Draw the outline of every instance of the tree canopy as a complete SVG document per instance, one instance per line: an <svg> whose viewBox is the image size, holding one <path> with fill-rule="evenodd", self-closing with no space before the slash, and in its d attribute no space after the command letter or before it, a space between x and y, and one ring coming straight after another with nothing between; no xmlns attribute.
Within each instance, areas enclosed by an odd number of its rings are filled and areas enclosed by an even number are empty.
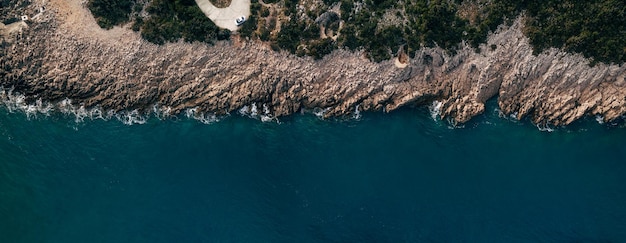
<svg viewBox="0 0 626 243"><path fill-rule="evenodd" d="M475 47L485 42L488 34L502 24L509 24L522 13L526 15L524 33L529 37L536 54L549 47L561 48L566 51L580 53L596 62L619 63L626 61L626 3L622 0L577 1L573 0L503 0L484 1L478 0L409 0L401 2L390 0L324 0L317 5L296 0L266 0L265 4L271 4L277 8L264 7L256 0L252 0L251 15L238 32L241 36L268 42L276 50L285 50L298 55L307 55L320 58L337 48L362 49L372 61L388 60L403 45L410 55L423 46L439 46L453 53L463 40ZM160 44L179 40L212 42L229 38L230 32L218 28L203 14L193 0L153 0L144 9L150 17L143 19L139 13L144 8L133 0L90 0L88 6L102 27L106 28L132 21L134 30L140 31L145 39ZM331 16L340 16L319 21L320 16L327 16L337 4L339 11Z"/></svg>

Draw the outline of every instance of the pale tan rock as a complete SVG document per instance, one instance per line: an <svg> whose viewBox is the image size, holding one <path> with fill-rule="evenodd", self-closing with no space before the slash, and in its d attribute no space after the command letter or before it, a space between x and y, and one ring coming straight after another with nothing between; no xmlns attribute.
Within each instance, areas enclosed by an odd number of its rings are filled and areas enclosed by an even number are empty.
<svg viewBox="0 0 626 243"><path fill-rule="evenodd" d="M389 112L404 106L427 105L436 100L441 101L441 116L462 123L485 111L485 101L497 97L501 112L519 119L528 117L537 124L566 125L584 116L598 116L608 122L622 117L626 112L626 66L599 64L591 68L582 56L551 49L537 56L532 55L532 48L521 32L522 26L520 19L510 28L503 28L488 38L488 42L478 53L469 47L464 47L453 56L438 48L423 48L402 68L397 68L393 60L376 63L367 60L362 53L337 50L319 61L294 56L284 52L274 52L262 43L234 38L232 42L219 42L213 46L201 43L172 43L159 46L144 41L137 33L118 27L108 31L100 29L87 11L77 0L50 1L45 13L10 44L0 48L0 68L11 67L0 71L0 86L25 94L28 101L41 100L54 103L69 98L73 104L116 111L127 110L151 111L155 105L176 115L192 108L198 114L227 114L253 104L261 110L265 107L273 116L283 116L306 110L323 110L326 117L351 115L356 109ZM492 51L490 45L498 46Z"/></svg>

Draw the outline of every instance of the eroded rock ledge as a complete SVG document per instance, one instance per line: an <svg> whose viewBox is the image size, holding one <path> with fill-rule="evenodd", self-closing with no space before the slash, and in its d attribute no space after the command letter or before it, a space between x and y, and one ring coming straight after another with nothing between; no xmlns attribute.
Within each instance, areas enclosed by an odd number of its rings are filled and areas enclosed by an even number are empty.
<svg viewBox="0 0 626 243"><path fill-rule="evenodd" d="M326 110L325 116L338 116L350 114L356 109L392 111L403 106L429 104L436 100L442 102L441 115L462 123L483 112L485 101L497 95L501 111L521 119L527 117L537 124L566 125L586 115L599 115L606 121L616 120L626 114L626 66L599 64L591 68L583 57L552 49L533 57L531 47L521 31L521 21L490 36L488 42L479 53L468 47L462 49L452 57L439 48L423 48L405 68L397 68L392 60L380 63L372 63L361 54L338 50L319 61L276 52L259 42L242 41L235 38L230 42L222 42L212 46L201 43L175 43L158 46L144 41L134 32L118 27L107 31L100 29L78 0L48 2L45 13L37 19L30 21L20 34L12 35L0 49L0 86L25 94L30 101L40 99L47 102L57 102L69 97L75 104L117 111L130 110L149 111L153 106L166 107L174 114L196 107L198 112L221 114L232 112L252 103L265 104L274 116L288 115L304 109L322 108ZM34 8L44 3L37 3L30 7Z"/></svg>

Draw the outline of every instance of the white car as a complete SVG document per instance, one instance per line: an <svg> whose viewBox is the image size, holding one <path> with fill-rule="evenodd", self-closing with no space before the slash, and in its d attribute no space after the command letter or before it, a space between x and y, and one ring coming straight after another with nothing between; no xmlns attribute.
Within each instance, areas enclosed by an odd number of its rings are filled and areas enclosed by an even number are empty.
<svg viewBox="0 0 626 243"><path fill-rule="evenodd" d="M235 21L237 26L241 26L246 20L245 16L242 16L238 18Z"/></svg>

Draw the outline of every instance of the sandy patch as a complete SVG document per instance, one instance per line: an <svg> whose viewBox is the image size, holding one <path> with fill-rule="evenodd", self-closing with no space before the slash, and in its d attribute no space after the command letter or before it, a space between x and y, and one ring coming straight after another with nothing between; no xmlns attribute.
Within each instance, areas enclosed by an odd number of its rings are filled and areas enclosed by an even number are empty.
<svg viewBox="0 0 626 243"><path fill-rule="evenodd" d="M250 7L251 3L250 0L232 0L230 6L223 8L219 8L214 5L208 0L195 0L198 5L204 14L209 18L219 27L233 31L238 30L239 26L236 25L236 19L242 16L245 16L247 20L250 15Z"/></svg>
<svg viewBox="0 0 626 243"><path fill-rule="evenodd" d="M403 63L398 59L400 58L394 58L394 63L396 67L400 68L404 68L408 66L408 63Z"/></svg>
<svg viewBox="0 0 626 243"><path fill-rule="evenodd" d="M49 7L51 7L56 14L56 17L59 18L62 28L68 29L83 36L96 39L107 40L111 43L122 44L132 40L136 40L139 36L139 34L133 32L127 31L122 27L116 26L110 30L102 29L96 22L93 16L85 5L87 1L73 0L54 0L48 2Z"/></svg>
<svg viewBox="0 0 626 243"><path fill-rule="evenodd" d="M11 39L16 35L21 32L23 28L27 28L29 26L23 21L19 21L14 23L6 25L2 23L0 23L0 40L4 39L6 41L11 42Z"/></svg>
<svg viewBox="0 0 626 243"><path fill-rule="evenodd" d="M409 56L405 53L404 48L404 46L401 46L398 51L397 53L397 57L395 58L394 59L394 63L396 67L400 68L404 68L408 66L409 62Z"/></svg>

